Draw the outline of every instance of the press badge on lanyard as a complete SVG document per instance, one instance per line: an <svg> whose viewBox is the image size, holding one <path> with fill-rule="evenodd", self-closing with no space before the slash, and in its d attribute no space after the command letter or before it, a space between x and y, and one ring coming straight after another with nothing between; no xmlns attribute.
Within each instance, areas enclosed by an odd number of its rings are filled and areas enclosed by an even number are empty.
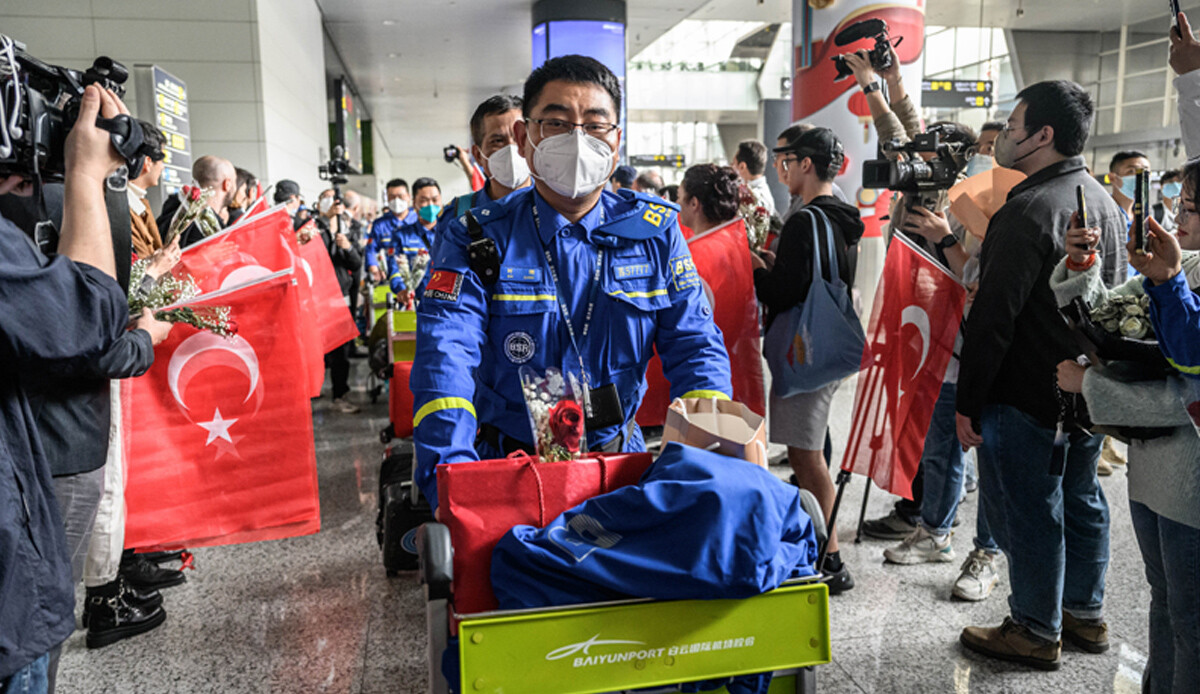
<svg viewBox="0 0 1200 694"><path fill-rule="evenodd" d="M617 387L613 382L593 389L580 347L580 341L586 342L592 317L599 291L604 255L603 248L597 249L594 272L588 293L589 297L582 328L580 332L580 340L576 339L573 322L550 250L543 244L543 251L549 273L555 285L556 298L567 329L569 339L578 359L583 383L583 399L586 431L591 432L623 424L625 416ZM534 201L532 205L533 218L540 238L540 215Z"/></svg>

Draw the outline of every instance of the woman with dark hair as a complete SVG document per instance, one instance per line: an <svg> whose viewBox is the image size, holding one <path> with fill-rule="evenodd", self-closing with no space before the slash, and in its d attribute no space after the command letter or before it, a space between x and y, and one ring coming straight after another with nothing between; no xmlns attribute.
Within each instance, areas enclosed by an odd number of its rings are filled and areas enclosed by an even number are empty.
<svg viewBox="0 0 1200 694"><path fill-rule="evenodd" d="M721 167L710 163L692 166L688 169L678 190L678 203L681 209L680 222L696 236L740 220L738 213L740 179L736 171L729 166Z"/></svg>

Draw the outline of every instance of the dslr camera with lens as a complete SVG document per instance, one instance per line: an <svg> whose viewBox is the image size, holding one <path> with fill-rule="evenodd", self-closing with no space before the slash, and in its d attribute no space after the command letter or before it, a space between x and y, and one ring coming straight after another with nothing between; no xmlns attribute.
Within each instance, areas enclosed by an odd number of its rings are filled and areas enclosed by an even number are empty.
<svg viewBox="0 0 1200 694"><path fill-rule="evenodd" d="M963 142L942 140L954 134L952 126L932 126L928 131L917 134L911 142L901 144L897 139L881 144L884 158L863 162L863 188L884 189L905 193L907 209L921 206L937 213L940 193L956 184L959 172L966 166L968 145ZM927 161L922 154L931 155Z"/></svg>
<svg viewBox="0 0 1200 694"><path fill-rule="evenodd" d="M834 42L836 46L845 46L865 38L874 38L875 44L868 52L870 63L877 72L892 67L892 62L887 23L882 19L875 18L859 21L848 26L835 35ZM831 57L838 71L834 81L839 81L854 74L846 61L846 53ZM902 40L901 36L893 45L899 45Z"/></svg>
<svg viewBox="0 0 1200 694"><path fill-rule="evenodd" d="M87 85L96 84L122 97L129 73L124 65L107 57L100 57L84 72L45 63L27 53L24 44L0 33L0 177L16 175L42 182L61 181L65 172L64 147L67 134L77 119L82 96ZM143 131L130 116L122 114L112 118L97 117L96 126L109 132L113 145L131 171L140 169L142 157L156 154L144 141Z"/></svg>

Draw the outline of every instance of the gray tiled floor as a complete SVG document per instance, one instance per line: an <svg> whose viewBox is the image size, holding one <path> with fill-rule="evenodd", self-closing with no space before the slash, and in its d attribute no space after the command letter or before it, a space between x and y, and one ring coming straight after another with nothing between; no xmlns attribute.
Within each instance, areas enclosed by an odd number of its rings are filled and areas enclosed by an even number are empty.
<svg viewBox="0 0 1200 694"><path fill-rule="evenodd" d="M166 593L168 622L152 633L96 651L87 651L78 632L67 642L59 681L62 694L152 692L206 693L319 692L362 694L423 691L425 679L424 615L420 591L411 575L389 580L383 573L374 537L375 491L380 446L376 433L386 422L386 404L367 405L359 416L330 413L327 398L315 403L323 528L319 535L274 542L196 550L196 570L188 574L188 583ZM1061 672L1036 673L962 653L957 643L958 632L967 624L998 623L1006 612L1007 579L988 602L973 604L949 601L949 586L957 574L957 563L903 567L882 564L882 542L853 543L854 517L862 500L863 480L856 477L847 491L839 536L858 587L831 602L834 662L818 671L821 692L1108 692L1136 694L1146 654L1148 593L1129 519L1124 471L1103 482L1112 510L1112 562L1109 570L1106 606L1114 647L1104 656L1066 650ZM845 385L836 397L833 429L837 460L846 436L853 388ZM970 550L975 508L974 494L962 507L962 522L953 544L960 557ZM885 513L891 500L875 489L870 497L868 518Z"/></svg>

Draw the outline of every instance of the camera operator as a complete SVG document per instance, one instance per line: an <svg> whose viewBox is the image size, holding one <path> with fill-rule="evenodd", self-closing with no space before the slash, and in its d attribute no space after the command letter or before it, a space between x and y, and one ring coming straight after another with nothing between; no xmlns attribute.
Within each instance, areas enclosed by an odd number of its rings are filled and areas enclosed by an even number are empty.
<svg viewBox="0 0 1200 694"><path fill-rule="evenodd" d="M94 125L99 113L109 118L120 114L118 98L92 84L83 91L77 122L66 138L63 225L58 247L59 257L47 261L14 225L0 217L0 294L6 298L0 306L0 368L7 372L0 380L0 464L11 481L0 486L0 518L7 519L0 531L0 655L0 691L17 679L40 690L46 681L49 651L63 642L74 628L73 585L62 521L53 499L50 473L38 432L31 417L22 378L30 372L57 369L96 357L109 348L123 332L128 316L127 299L116 281L116 268L104 196L105 179L124 162L112 147L109 133ZM18 175L0 181L0 194L29 189Z"/></svg>
<svg viewBox="0 0 1200 694"><path fill-rule="evenodd" d="M336 188L331 188L322 192L317 200L319 215L316 219L322 240L330 254L341 290L348 303L353 286L355 273L363 264L362 253L350 239L350 224L348 218L344 217L345 206ZM352 415L361 409L347 399L350 389L348 381L350 368L349 359L355 342L350 341L325 354L325 364L331 373L333 405L340 412Z"/></svg>
<svg viewBox="0 0 1200 694"><path fill-rule="evenodd" d="M872 65L867 49L845 54L845 61L866 98L873 119L879 143L893 140L908 141L920 130L920 116L906 91L900 71L900 60L889 42L890 65L877 71ZM885 99L877 75L882 77L886 83L890 102Z"/></svg>
<svg viewBox="0 0 1200 694"><path fill-rule="evenodd" d="M1114 201L1088 172L1082 155L1094 113L1092 98L1081 86L1065 80L1034 83L1017 94L1018 102L996 144L996 163L1025 173L1027 178L1011 190L1006 204L992 217L981 253L981 279L965 332L956 405L958 437L964 446L980 446L980 486L989 527L1009 560L1011 616L998 627L967 627L960 640L971 651L1044 669L1056 669L1060 664L1061 636L1094 653L1108 649L1107 626L1103 620L1104 579L1109 557L1107 504L1095 474L1103 437L1094 437L1064 421L1054 379L1058 362L1078 356L1077 342L1061 317L1048 282L1061 256L1078 186L1083 186L1088 206L1101 228L1101 279L1110 286L1125 279L1124 220Z"/></svg>

